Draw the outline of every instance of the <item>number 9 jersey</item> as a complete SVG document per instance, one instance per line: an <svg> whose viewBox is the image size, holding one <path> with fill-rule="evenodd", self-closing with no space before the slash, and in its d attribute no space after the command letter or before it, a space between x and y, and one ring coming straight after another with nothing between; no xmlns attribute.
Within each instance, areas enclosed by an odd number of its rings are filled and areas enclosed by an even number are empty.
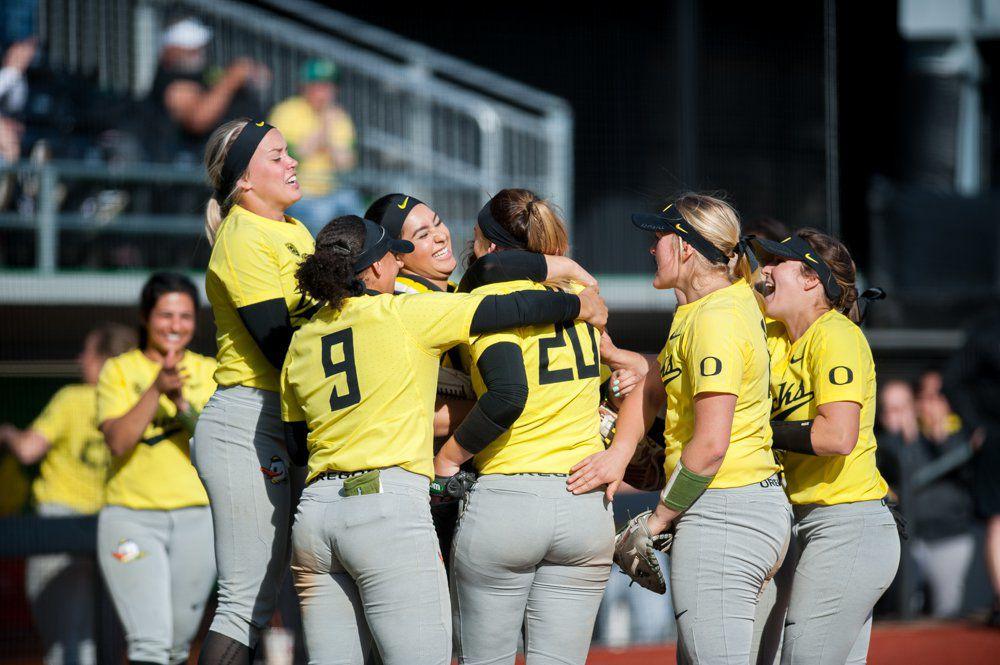
<svg viewBox="0 0 1000 665"><path fill-rule="evenodd" d="M771 357L771 374L772 420L800 421L815 419L819 405L834 402L855 402L861 406L858 443L848 456L816 456L787 452L782 457L789 498L793 504L815 504L828 505L883 499L889 488L876 467L874 426L876 393L876 376L871 350L861 329L837 310L831 310L818 318L799 339L792 344L780 324L769 326L768 346Z"/></svg>
<svg viewBox="0 0 1000 665"><path fill-rule="evenodd" d="M339 312L325 306L293 335L280 378L282 419L285 423L306 422L310 481L324 471L349 472L398 466L433 479L432 447L434 406L441 354L450 347L468 340L470 324L484 297L465 294L429 293L404 295L374 294L347 298Z"/></svg>
<svg viewBox="0 0 1000 665"><path fill-rule="evenodd" d="M528 386L528 399L521 414L509 429L474 457L474 463L479 474L569 473L571 467L590 455L604 449L599 426L600 382L599 333L591 325L577 321L562 324L529 326L499 333L481 335L471 340L471 377L476 396L482 396L486 388L477 363L489 347L501 343L513 343L521 350ZM531 281L519 280L484 285L472 291L477 295L499 295L528 290L546 290L545 286Z"/></svg>

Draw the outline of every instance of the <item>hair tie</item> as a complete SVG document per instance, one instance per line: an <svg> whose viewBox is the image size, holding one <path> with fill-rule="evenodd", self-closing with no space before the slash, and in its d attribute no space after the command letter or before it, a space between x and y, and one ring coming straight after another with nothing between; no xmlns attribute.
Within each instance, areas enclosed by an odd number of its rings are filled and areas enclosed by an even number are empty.
<svg viewBox="0 0 1000 665"><path fill-rule="evenodd" d="M871 304L878 300L886 299L886 292L881 287L870 287L863 292L857 299L859 315L859 324L864 322L870 308Z"/></svg>
<svg viewBox="0 0 1000 665"><path fill-rule="evenodd" d="M317 249L328 250L334 253L346 256L352 255L352 251L342 239L336 239L331 241L319 243L316 244Z"/></svg>
<svg viewBox="0 0 1000 665"><path fill-rule="evenodd" d="M751 245L751 241L756 237L752 234L748 234L741 237L734 248L735 256L745 256L749 262L751 275L759 269L759 263Z"/></svg>

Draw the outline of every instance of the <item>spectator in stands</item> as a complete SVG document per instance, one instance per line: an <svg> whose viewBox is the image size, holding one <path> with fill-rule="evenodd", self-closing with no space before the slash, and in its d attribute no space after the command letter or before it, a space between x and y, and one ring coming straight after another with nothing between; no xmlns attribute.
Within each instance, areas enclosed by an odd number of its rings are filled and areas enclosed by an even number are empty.
<svg viewBox="0 0 1000 665"><path fill-rule="evenodd" d="M890 381L881 388L879 415L883 431L879 439L880 446L891 460L886 471L893 481L908 520L912 541L911 552L929 591L931 614L937 618L953 618L961 611L967 572L972 562L975 540L972 532L974 515L970 486L971 447L941 390L941 374L932 370L921 375L916 398L911 387L903 381Z"/></svg>
<svg viewBox="0 0 1000 665"><path fill-rule="evenodd" d="M37 43L34 38L28 38L14 43L5 51L0 68L0 164L16 162L20 155L20 142L23 128L14 116L23 109L27 98L28 88L24 74L36 54Z"/></svg>
<svg viewBox="0 0 1000 665"><path fill-rule="evenodd" d="M270 73L266 67L248 58L237 58L223 70L207 67L207 48L212 36L212 31L194 18L186 18L169 26L163 36L159 64L148 98L157 120L168 121L151 123L147 146L158 161L174 161L200 163L209 134L221 121L240 116L258 117L262 110L259 98L261 89L269 83Z"/></svg>
<svg viewBox="0 0 1000 665"><path fill-rule="evenodd" d="M287 140L290 153L299 161L298 176L303 198L287 212L303 222L314 235L331 219L342 215L363 213L363 207L356 190L339 187L335 176L353 169L356 163L354 124L346 110L337 102L339 72L333 62L315 59L305 62L300 73L300 94L282 101L272 111L268 122L278 128Z"/></svg>
<svg viewBox="0 0 1000 665"><path fill-rule="evenodd" d="M995 304L981 312L966 330L966 340L963 346L951 359L944 372L944 392L966 427L972 431L978 451L974 461L974 482L973 489L976 511L986 522L985 555L987 568L995 598L989 623L1000 628L1000 343L1000 306Z"/></svg>
<svg viewBox="0 0 1000 665"><path fill-rule="evenodd" d="M35 511L42 516L70 516L96 514L103 504L105 483L110 457L96 423L96 384L101 369L107 359L134 348L137 342L135 330L118 324L104 324L89 332L78 360L83 376L83 383L64 386L55 394L41 413L26 430L21 431L8 424L0 426L0 440L23 465L32 465L41 462L40 471L31 488ZM100 582L94 556L87 554L56 553L30 557L26 571L26 591L30 600L36 628L42 639L46 665L93 665L96 661L95 627L96 599L99 593Z"/></svg>

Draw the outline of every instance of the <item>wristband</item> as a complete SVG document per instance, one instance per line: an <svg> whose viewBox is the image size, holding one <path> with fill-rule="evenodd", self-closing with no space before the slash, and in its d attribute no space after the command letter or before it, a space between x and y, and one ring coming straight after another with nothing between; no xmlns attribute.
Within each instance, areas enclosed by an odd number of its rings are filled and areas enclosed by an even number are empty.
<svg viewBox="0 0 1000 665"><path fill-rule="evenodd" d="M707 488L715 476L703 476L686 469L679 460L661 494L661 502L668 508L681 512L689 508Z"/></svg>
<svg viewBox="0 0 1000 665"><path fill-rule="evenodd" d="M773 436L772 448L779 450L811 455L816 455L811 440L811 433L812 419L802 421L771 421Z"/></svg>

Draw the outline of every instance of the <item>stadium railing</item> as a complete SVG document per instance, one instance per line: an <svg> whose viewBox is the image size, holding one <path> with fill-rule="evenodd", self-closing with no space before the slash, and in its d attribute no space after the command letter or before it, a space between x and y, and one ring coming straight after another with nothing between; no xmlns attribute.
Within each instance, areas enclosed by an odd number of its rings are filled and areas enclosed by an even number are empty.
<svg viewBox="0 0 1000 665"><path fill-rule="evenodd" d="M159 36L170 19L193 16L214 30L208 57L211 65L224 66L237 57L250 57L269 66L273 78L261 95L265 109L297 92L297 73L307 58L330 58L340 70L340 98L358 129L358 171L352 179L374 192L405 191L434 202L435 210L455 225L459 243L471 238L471 223L486 197L504 186L531 187L556 201L572 220L572 113L565 101L308 2L281 3L281 13L229 0L90 0L84 5L73 0L40 0L39 32L52 65L93 79L100 85L140 100L147 93L157 66Z"/></svg>

